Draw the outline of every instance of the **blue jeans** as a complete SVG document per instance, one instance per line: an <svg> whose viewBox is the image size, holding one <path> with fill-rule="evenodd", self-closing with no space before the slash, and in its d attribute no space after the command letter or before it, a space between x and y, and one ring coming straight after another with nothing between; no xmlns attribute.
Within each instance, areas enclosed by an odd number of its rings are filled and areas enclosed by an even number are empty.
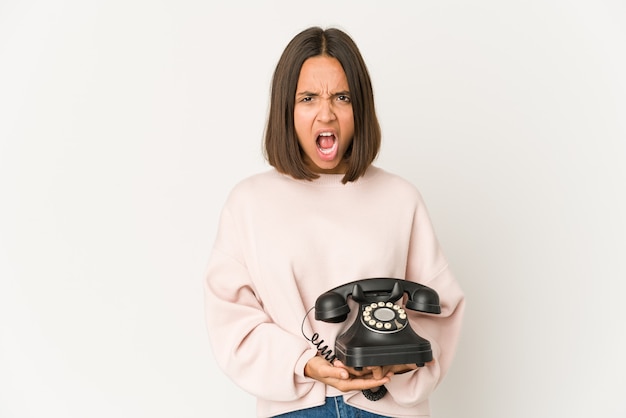
<svg viewBox="0 0 626 418"><path fill-rule="evenodd" d="M386 418L385 416L379 415L353 407L344 403L342 395L337 397L327 397L324 405L296 411L294 411L279 415L273 418Z"/></svg>

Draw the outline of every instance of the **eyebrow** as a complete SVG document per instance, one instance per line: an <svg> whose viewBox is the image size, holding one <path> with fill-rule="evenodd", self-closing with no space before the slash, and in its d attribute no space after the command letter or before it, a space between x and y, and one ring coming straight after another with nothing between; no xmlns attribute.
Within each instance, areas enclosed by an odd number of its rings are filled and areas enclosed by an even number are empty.
<svg viewBox="0 0 626 418"><path fill-rule="evenodd" d="M304 91L302 92L296 93L296 96L312 96L317 97L321 94L308 91ZM337 92L331 93L331 97L343 95L350 95L350 92L346 90L342 90Z"/></svg>

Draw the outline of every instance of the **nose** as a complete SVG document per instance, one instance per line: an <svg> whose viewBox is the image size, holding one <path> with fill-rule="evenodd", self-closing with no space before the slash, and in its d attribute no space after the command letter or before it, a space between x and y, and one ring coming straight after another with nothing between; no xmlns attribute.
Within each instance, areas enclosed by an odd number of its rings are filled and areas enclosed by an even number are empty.
<svg viewBox="0 0 626 418"><path fill-rule="evenodd" d="M320 100L320 107L318 113L318 120L322 122L327 122L335 120L336 116L333 110L332 99L326 99L324 100Z"/></svg>

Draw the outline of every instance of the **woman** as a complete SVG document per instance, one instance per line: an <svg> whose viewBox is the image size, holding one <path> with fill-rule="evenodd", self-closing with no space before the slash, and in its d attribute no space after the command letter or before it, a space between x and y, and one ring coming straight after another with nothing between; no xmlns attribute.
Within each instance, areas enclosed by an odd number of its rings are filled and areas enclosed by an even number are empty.
<svg viewBox="0 0 626 418"><path fill-rule="evenodd" d="M380 149L381 135L376 115L370 77L359 50L351 38L341 30L312 27L296 35L286 47L274 72L264 151L272 169L241 181L232 191L224 206L205 281L207 324L214 354L220 367L239 386L257 397L257 416L321 417L326 416L429 416L428 398L451 365L460 330L464 303L463 294L442 254L419 191L406 180L372 165ZM401 364L354 369L320 354L321 343L312 344L309 337L317 333L330 348L347 324L316 321L307 314L320 294L344 283L372 277L401 278L428 286L439 292L441 315L408 315L412 328L432 344L433 360L423 365Z"/></svg>

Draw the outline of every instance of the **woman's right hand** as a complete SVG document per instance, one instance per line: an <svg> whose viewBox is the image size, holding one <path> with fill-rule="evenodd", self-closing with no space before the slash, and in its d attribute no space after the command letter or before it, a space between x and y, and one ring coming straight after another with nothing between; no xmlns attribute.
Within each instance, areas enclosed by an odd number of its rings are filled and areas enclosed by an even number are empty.
<svg viewBox="0 0 626 418"><path fill-rule="evenodd" d="M375 378L373 374L365 372L359 375L351 373L349 369L336 359L334 365L321 356L315 356L306 363L304 371L305 375L326 384L334 387L343 392L347 392L353 390L373 389L381 386L388 382L393 373L389 372L385 375L379 378Z"/></svg>

